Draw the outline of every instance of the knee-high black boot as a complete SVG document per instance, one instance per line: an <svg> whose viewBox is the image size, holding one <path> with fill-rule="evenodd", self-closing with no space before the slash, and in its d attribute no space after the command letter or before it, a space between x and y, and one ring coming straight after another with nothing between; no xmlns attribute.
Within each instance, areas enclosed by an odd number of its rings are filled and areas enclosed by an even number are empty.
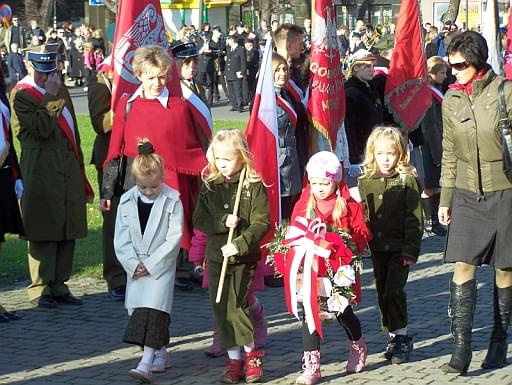
<svg viewBox="0 0 512 385"><path fill-rule="evenodd" d="M432 233L432 229L433 225L432 221L433 211L433 200L432 196L427 198L421 198L421 202L424 213L425 223L425 231L428 233Z"/></svg>
<svg viewBox="0 0 512 385"><path fill-rule="evenodd" d="M507 331L509 326L512 308L512 287L502 288L495 287L494 288L494 324L487 354L482 364L482 368L500 368L506 365L508 345L507 339L508 335Z"/></svg>
<svg viewBox="0 0 512 385"><path fill-rule="evenodd" d="M476 280L473 279L460 285L455 284L452 280L450 283L450 300L448 308L449 316L451 320L451 330L454 341L454 349L449 363L442 365L441 368L445 373L458 373L462 374L467 372L472 357L471 342L472 327L476 300Z"/></svg>

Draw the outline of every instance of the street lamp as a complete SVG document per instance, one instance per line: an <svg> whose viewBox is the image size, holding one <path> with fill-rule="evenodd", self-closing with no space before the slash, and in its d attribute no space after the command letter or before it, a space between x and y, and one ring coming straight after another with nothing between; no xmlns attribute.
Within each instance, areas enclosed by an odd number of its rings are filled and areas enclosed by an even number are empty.
<svg viewBox="0 0 512 385"><path fill-rule="evenodd" d="M57 21L56 0L53 0L53 8L54 12L53 19L53 27L56 31L57 27Z"/></svg>

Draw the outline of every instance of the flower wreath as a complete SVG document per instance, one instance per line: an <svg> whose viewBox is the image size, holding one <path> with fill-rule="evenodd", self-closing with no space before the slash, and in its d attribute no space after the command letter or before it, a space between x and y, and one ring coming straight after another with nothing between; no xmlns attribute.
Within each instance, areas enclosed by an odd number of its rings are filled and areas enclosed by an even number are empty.
<svg viewBox="0 0 512 385"><path fill-rule="evenodd" d="M321 314L341 312L350 304L356 302L356 297L360 297L360 284L356 278L362 271L362 258L349 232L345 229L325 224L318 218L311 220L297 216L291 224L283 224L277 227L272 241L265 245L268 250L267 263L275 268L276 275L285 276L285 287L288 310L298 318L296 301L302 302L295 293L297 289L295 281L300 273L304 276L304 282L307 288L305 297L311 297L304 301L304 309L307 322L309 311L310 317L308 324L312 333L316 328L321 334L320 319L333 318ZM330 284L324 285L323 292L327 292L327 297L318 296L320 302L318 306L313 299L317 294L316 277L327 277Z"/></svg>

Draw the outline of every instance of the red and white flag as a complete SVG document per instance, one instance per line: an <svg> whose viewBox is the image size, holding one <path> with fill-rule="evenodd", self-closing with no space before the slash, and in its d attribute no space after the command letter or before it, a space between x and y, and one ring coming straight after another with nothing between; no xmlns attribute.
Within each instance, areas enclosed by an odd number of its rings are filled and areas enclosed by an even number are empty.
<svg viewBox="0 0 512 385"><path fill-rule="evenodd" d="M167 37L160 4L160 0L133 1L135 0L120 0L118 7L117 21L112 52L112 60L114 71L111 109L115 112L115 107L120 98L124 94L131 94L140 86L140 82L133 73L132 63L135 50L140 47L151 45L157 45L169 49L169 43ZM175 66L173 67L168 87L172 95L181 95L181 89Z"/></svg>
<svg viewBox="0 0 512 385"><path fill-rule="evenodd" d="M345 116L345 95L338 43L336 32L335 12L332 0L315 0L312 22L312 42L310 54L310 93L308 103L308 108L312 123L318 134L323 135L329 143L332 150L335 150L337 132Z"/></svg>
<svg viewBox="0 0 512 385"><path fill-rule="evenodd" d="M386 82L384 100L387 107L392 114L395 120L401 126L408 129L415 129L432 103L432 95L430 89L430 83L427 76L427 71L421 27L421 19L417 0L402 0L395 33L395 45Z"/></svg>
<svg viewBox="0 0 512 385"><path fill-rule="evenodd" d="M270 36L267 40L261 64L257 86L251 115L245 132L248 142L250 150L253 153L255 169L263 179L266 187L270 212L270 218L271 228L262 241L263 244L267 243L272 239L275 227L280 221L280 183L279 164L278 160L279 154L278 131L276 107L276 99L274 85L272 66L272 56L271 39Z"/></svg>

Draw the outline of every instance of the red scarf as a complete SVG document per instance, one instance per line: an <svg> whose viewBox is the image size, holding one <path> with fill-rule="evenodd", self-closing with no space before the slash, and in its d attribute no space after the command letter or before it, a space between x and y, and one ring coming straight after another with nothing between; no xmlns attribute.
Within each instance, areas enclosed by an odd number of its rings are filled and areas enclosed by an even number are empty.
<svg viewBox="0 0 512 385"><path fill-rule="evenodd" d="M469 97L471 97L473 93L473 82L476 80L481 80L487 73L489 69L487 66L480 70L474 78L469 82L465 84L455 83L449 85L449 89L461 91L465 91Z"/></svg>

